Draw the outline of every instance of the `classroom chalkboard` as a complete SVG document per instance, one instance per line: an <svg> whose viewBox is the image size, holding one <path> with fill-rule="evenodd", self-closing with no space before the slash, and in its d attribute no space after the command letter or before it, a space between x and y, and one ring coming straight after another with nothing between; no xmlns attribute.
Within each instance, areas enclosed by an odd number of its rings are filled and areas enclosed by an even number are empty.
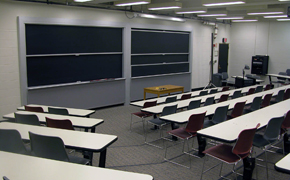
<svg viewBox="0 0 290 180"><path fill-rule="evenodd" d="M122 77L122 59L122 54L117 54L115 55L98 55L76 56L69 56L47 57L31 57L27 58L27 73L28 87L48 85L56 84L71 83L81 81L88 81L113 78L118 78Z"/></svg>
<svg viewBox="0 0 290 180"><path fill-rule="evenodd" d="M190 34L187 32L171 31L161 30L139 29L132 29L131 34L131 59L132 77L147 76L166 74L176 73L189 72L189 40Z"/></svg>
<svg viewBox="0 0 290 180"><path fill-rule="evenodd" d="M25 24L26 46L27 83L28 87L49 85L69 83L81 81L88 81L112 78L121 78L123 75L122 35L123 29L119 28L100 27L88 26L62 25Z"/></svg>

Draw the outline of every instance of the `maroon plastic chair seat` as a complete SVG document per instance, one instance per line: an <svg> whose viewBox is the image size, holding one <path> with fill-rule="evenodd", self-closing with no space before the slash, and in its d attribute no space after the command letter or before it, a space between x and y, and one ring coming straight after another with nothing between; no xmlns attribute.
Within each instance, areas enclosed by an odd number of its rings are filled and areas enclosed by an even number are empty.
<svg viewBox="0 0 290 180"><path fill-rule="evenodd" d="M43 108L38 106L28 106L26 105L24 106L26 111L37 112L44 112Z"/></svg>
<svg viewBox="0 0 290 180"><path fill-rule="evenodd" d="M234 107L231 114L229 116L228 114L228 119L236 118L237 117L242 115L243 113L244 108L246 101L242 102L237 102Z"/></svg>

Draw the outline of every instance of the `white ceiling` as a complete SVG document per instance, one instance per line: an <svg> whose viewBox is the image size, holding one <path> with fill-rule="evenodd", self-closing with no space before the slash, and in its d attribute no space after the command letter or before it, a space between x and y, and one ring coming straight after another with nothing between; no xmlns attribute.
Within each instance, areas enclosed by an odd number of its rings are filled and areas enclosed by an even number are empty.
<svg viewBox="0 0 290 180"><path fill-rule="evenodd" d="M163 15L172 16L176 16L188 18L197 18L197 14L193 14L179 15L175 14L174 10L152 11L148 10L146 5L140 5L128 7L117 7L113 5L114 1L110 0L95 0L83 3L75 2L72 0L33 0L33 2L38 2L53 3L74 6L81 6L90 8L99 8L119 10L123 11L140 12L146 13ZM286 15L287 9L290 4L290 0L284 2L276 0L246 0L246 3L242 5L220 6L218 7L207 7L207 12L214 11L227 11L228 16L242 16L247 18L247 10L262 9L283 8ZM202 5L202 0L151 0L151 4L157 3L174 2L178 2L182 3L182 10L188 10L194 8L194 9L199 8L205 8ZM263 16L256 16L255 18L259 19L259 21L263 21ZM216 20L212 18L206 20ZM19 0L22 1L30 1L28 0ZM249 16L252 17L254 16Z"/></svg>

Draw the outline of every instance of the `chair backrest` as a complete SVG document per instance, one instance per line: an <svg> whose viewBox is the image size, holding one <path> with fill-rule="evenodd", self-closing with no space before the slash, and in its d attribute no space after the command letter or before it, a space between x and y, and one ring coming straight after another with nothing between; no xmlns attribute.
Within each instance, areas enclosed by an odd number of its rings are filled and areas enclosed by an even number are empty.
<svg viewBox="0 0 290 180"><path fill-rule="evenodd" d="M246 155L250 154L252 148L253 140L255 134L257 129L260 125L261 124L256 124L258 125L254 128L248 129L244 129L246 130L241 131L234 146L232 150L233 153L237 155Z"/></svg>
<svg viewBox="0 0 290 180"><path fill-rule="evenodd" d="M64 108L60 108L48 107L48 112L52 114L66 115L70 115L69 114L68 110Z"/></svg>
<svg viewBox="0 0 290 180"><path fill-rule="evenodd" d="M287 76L287 73L285 72L280 72L277 74ZM285 79L287 78L278 77L276 78L283 81L287 80Z"/></svg>
<svg viewBox="0 0 290 180"><path fill-rule="evenodd" d="M257 86L254 93L262 92L263 90L263 86L261 85L259 86Z"/></svg>
<svg viewBox="0 0 290 180"><path fill-rule="evenodd" d="M254 88L250 88L246 94L247 95L249 95L254 94L256 89Z"/></svg>
<svg viewBox="0 0 290 180"><path fill-rule="evenodd" d="M263 135L264 139L269 140L267 141L272 141L277 140L280 134L281 129L283 121L284 121L284 116L280 116L282 117L275 117L269 120L269 121L266 128L264 133Z"/></svg>
<svg viewBox="0 0 290 180"><path fill-rule="evenodd" d="M221 106L216 108L214 115L212 119L212 121L215 125L216 124L220 123L226 120L227 118L227 114L229 105L225 105L227 106Z"/></svg>
<svg viewBox="0 0 290 180"><path fill-rule="evenodd" d="M35 125L40 126L40 123L38 118L37 115L31 114L22 114L14 113L15 118L15 122L18 123L24 124Z"/></svg>
<svg viewBox="0 0 290 180"><path fill-rule="evenodd" d="M143 106L143 108L145 108L152 107L157 105L157 100L153 101L146 101Z"/></svg>
<svg viewBox="0 0 290 180"><path fill-rule="evenodd" d="M284 100L284 91L286 90L281 90L279 91L278 92L278 93L275 99L275 102L279 102Z"/></svg>
<svg viewBox="0 0 290 180"><path fill-rule="evenodd" d="M218 102L223 102L228 100L229 94L222 94Z"/></svg>
<svg viewBox="0 0 290 180"><path fill-rule="evenodd" d="M270 101L272 97L272 92L271 94L267 94L265 95L261 104L261 107L265 107L270 105Z"/></svg>
<svg viewBox="0 0 290 180"><path fill-rule="evenodd" d="M180 99L181 100L190 99L191 98L191 94L183 94Z"/></svg>
<svg viewBox="0 0 290 180"><path fill-rule="evenodd" d="M211 89L209 93L210 94L212 94L217 93L217 89Z"/></svg>
<svg viewBox="0 0 290 180"><path fill-rule="evenodd" d="M287 75L290 76L290 69L287 69L286 72Z"/></svg>
<svg viewBox="0 0 290 180"><path fill-rule="evenodd" d="M200 91L199 96L203 96L208 94L208 90L203 90L205 91Z"/></svg>
<svg viewBox="0 0 290 180"><path fill-rule="evenodd" d="M203 125L206 112L202 113L196 114L193 114L190 116L187 124L185 130L186 131L193 134L197 132L197 131L202 129Z"/></svg>
<svg viewBox="0 0 290 180"><path fill-rule="evenodd" d="M239 77L236 77L235 80L235 87L238 88L244 87L244 79Z"/></svg>
<svg viewBox="0 0 290 180"><path fill-rule="evenodd" d="M54 119L46 117L46 123L47 127L59 128L61 129L74 130L72 123L69 119Z"/></svg>
<svg viewBox="0 0 290 180"><path fill-rule="evenodd" d="M227 91L231 88L228 86L224 86L226 87L223 87L221 91Z"/></svg>
<svg viewBox="0 0 290 180"><path fill-rule="evenodd" d="M222 72L222 80L227 80L228 78L228 73L226 72Z"/></svg>
<svg viewBox="0 0 290 180"><path fill-rule="evenodd" d="M23 142L20 134L17 130L11 129L0 129L0 150L3 151L28 155L31 154L27 150Z"/></svg>
<svg viewBox="0 0 290 180"><path fill-rule="evenodd" d="M262 100L262 96L259 96L254 98L250 108L253 112L254 111L260 109L261 102Z"/></svg>
<svg viewBox="0 0 290 180"><path fill-rule="evenodd" d="M37 112L44 112L43 108L38 106L29 106L25 105L24 107L26 111Z"/></svg>
<svg viewBox="0 0 290 180"><path fill-rule="evenodd" d="M177 100L177 96L173 96L171 97L167 97L165 101L165 103L169 103L174 102Z"/></svg>
<svg viewBox="0 0 290 180"><path fill-rule="evenodd" d="M245 77L249 78L253 78L253 75L251 74L246 74Z"/></svg>
<svg viewBox="0 0 290 180"><path fill-rule="evenodd" d="M244 108L246 101L242 102L237 102L234 107L232 111L231 116L233 118L235 118L242 115L243 113Z"/></svg>
<svg viewBox="0 0 290 180"><path fill-rule="evenodd" d="M190 102L187 109L190 110L190 109L194 109L200 107L201 101L201 99L197 100L194 100Z"/></svg>
<svg viewBox="0 0 290 180"><path fill-rule="evenodd" d="M289 88L285 90L284 96L284 100L289 99L290 97L290 88Z"/></svg>
<svg viewBox="0 0 290 180"><path fill-rule="evenodd" d="M290 127L290 109L284 116L284 120L282 124L282 128L287 129L289 129Z"/></svg>
<svg viewBox="0 0 290 180"><path fill-rule="evenodd" d="M164 116L172 114L176 112L177 108L177 104L175 105L169 106L165 106L162 111L161 116Z"/></svg>
<svg viewBox="0 0 290 180"><path fill-rule="evenodd" d="M205 101L204 106L205 106L209 105L214 104L214 96L212 97L208 97Z"/></svg>
<svg viewBox="0 0 290 180"><path fill-rule="evenodd" d="M264 91L269 90L272 88L272 84L267 84L264 89Z"/></svg>
<svg viewBox="0 0 290 180"><path fill-rule="evenodd" d="M31 133L33 132L29 132L29 135L31 144L31 148L32 154L38 157L46 158L51 159L69 162L69 158L65 150L64 144L61 138L53 136L47 136Z"/></svg>
<svg viewBox="0 0 290 180"><path fill-rule="evenodd" d="M238 91L234 91L232 98L233 99L237 98L242 97L242 93L241 90L236 90Z"/></svg>

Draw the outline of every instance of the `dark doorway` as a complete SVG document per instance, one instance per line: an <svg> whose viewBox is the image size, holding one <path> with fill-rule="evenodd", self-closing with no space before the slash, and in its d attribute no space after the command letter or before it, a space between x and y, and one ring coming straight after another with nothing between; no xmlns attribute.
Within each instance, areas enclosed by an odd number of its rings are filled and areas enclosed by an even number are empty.
<svg viewBox="0 0 290 180"><path fill-rule="evenodd" d="M218 73L227 72L228 70L228 56L229 44L221 43L219 45L219 50L218 65Z"/></svg>

